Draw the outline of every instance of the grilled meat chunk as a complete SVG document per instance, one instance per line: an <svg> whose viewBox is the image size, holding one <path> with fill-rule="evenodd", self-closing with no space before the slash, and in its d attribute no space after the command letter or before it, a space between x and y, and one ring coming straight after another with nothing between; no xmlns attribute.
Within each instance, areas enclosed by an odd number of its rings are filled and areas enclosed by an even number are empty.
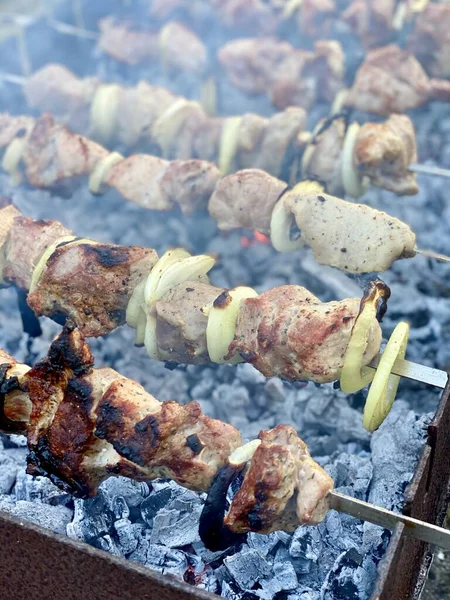
<svg viewBox="0 0 450 600"><path fill-rule="evenodd" d="M370 48L383 45L391 41L394 34L393 24L395 12L397 7L396 0L353 0L342 14L342 18L350 27L352 31L361 41L366 47Z"/></svg>
<svg viewBox="0 0 450 600"><path fill-rule="evenodd" d="M372 272L385 271L397 259L415 256L415 235L405 223L383 212L373 209L367 205L351 203L326 194L297 194L295 188L283 196L286 209L293 214L297 225L301 232L301 237L312 250L315 258L321 264L326 264L351 273Z"/></svg>
<svg viewBox="0 0 450 600"><path fill-rule="evenodd" d="M211 306L214 301L224 290L220 288L197 282L187 282L173 286L163 298L156 303L157 332L158 354L162 360L183 363L192 363L201 364L210 362L207 348L206 335L207 318L206 307Z"/></svg>
<svg viewBox="0 0 450 600"><path fill-rule="evenodd" d="M408 39L408 50L413 53L424 67L428 74L434 77L443 78L450 78L450 3L428 3L425 9L416 16L414 28Z"/></svg>
<svg viewBox="0 0 450 600"><path fill-rule="evenodd" d="M24 217L19 214L12 221L4 247L4 255L5 259L3 273L3 277L8 283L27 290L29 290L34 269L45 250L59 239L73 234L58 221L37 221ZM3 209L0 214L3 218Z"/></svg>
<svg viewBox="0 0 450 600"><path fill-rule="evenodd" d="M371 112L381 115L388 115L392 113L401 113L421 106L434 99L447 101L450 97L450 82L437 79L430 80L417 59L410 53L393 44L370 51L356 74L353 86L345 100L345 104L366 112Z"/></svg>
<svg viewBox="0 0 450 600"><path fill-rule="evenodd" d="M359 311L360 301L356 297L337 302L323 303L306 289L300 286L289 285L275 288L261 294L255 298L249 298L241 301L235 336L230 346L229 356L238 353L266 376L279 376L289 380L310 380L318 382L328 382L338 379L353 326ZM378 322L374 320L367 349L364 358L366 365L378 353L381 340L381 330Z"/></svg>
<svg viewBox="0 0 450 600"><path fill-rule="evenodd" d="M366 123L360 129L355 146L354 162L360 174L368 176L372 184L378 187L390 190L400 195L415 194L419 191L415 173L409 171L409 164L417 162L417 151L413 124L408 116L395 114L390 116L384 123Z"/></svg>
<svg viewBox="0 0 450 600"><path fill-rule="evenodd" d="M156 32L135 30L131 25L124 22L119 22L110 16L99 21L100 33L98 46L101 51L110 56L115 60L131 65L136 65L142 63L151 63L157 60L161 62L163 67L173 68L185 72L200 75L204 72L207 62L207 54L205 46L197 35L183 24L173 21L168 23L160 30Z"/></svg>
<svg viewBox="0 0 450 600"><path fill-rule="evenodd" d="M56 318L72 318L87 336L98 336L107 334L125 322L125 311L132 293L141 280L148 274L158 258L156 251L136 246L120 246L112 244L99 244L87 242L75 245L66 244L56 249L47 261L43 272L36 286L28 295L28 303L37 315L45 315Z"/></svg>
<svg viewBox="0 0 450 600"><path fill-rule="evenodd" d="M328 510L327 496L333 488L333 480L310 456L306 445L297 435L296 431L290 426L280 425L271 430L261 432L259 437L262 441L254 454L242 485L234 497L224 523L233 531L242 533L250 531L265 533L278 530L292 531L302 524L315 524L323 520Z"/></svg>
<svg viewBox="0 0 450 600"><path fill-rule="evenodd" d="M253 39L249 38L231 41L223 46L218 53L219 60L234 86L248 93L255 94L269 93L273 104L281 110L291 106L300 106L307 109L318 100L331 100L342 86L342 81L344 74L344 56L340 43L333 41L319 41L314 44L314 52L296 49L286 42L281 42L272 38Z"/></svg>
<svg viewBox="0 0 450 600"><path fill-rule="evenodd" d="M263 171L255 169L248 169L226 177L219 182L209 202L208 209L211 215L217 222L220 229L226 230L241 227L255 229L264 233L269 233L272 210L281 195L287 188L287 184L269 175Z"/></svg>

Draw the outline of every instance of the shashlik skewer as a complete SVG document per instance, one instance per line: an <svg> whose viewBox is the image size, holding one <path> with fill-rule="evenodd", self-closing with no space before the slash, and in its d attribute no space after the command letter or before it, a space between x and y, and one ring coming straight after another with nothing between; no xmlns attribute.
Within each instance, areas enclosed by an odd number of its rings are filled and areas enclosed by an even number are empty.
<svg viewBox="0 0 450 600"><path fill-rule="evenodd" d="M111 153L91 140L71 133L66 127L56 124L50 116L43 116L36 121L30 117L12 117L4 115L0 117L0 148L6 148L2 166L16 178L21 176L20 164L23 164L28 183L34 187L54 188L76 180L81 176L90 176L90 190L100 194L104 186L113 188L126 199L148 209L171 210L177 203L185 214L207 208L222 230L244 227L254 229L269 235L276 250L285 251L294 250L306 245L311 247L317 261L352 273L384 272L396 259L416 256L415 235L406 224L393 217L364 205L351 203L323 193L323 186L315 182L302 182L291 189L283 182L257 169L243 170L220 180L220 172L213 164L197 160L169 162L151 155L136 155L124 158L116 153ZM290 238L293 222L300 228L300 235L295 239Z"/></svg>
<svg viewBox="0 0 450 600"><path fill-rule="evenodd" d="M233 426L205 416L196 401L183 406L171 401L159 402L138 384L109 368L95 369L92 354L82 334L69 322L51 346L47 356L32 368L17 362L0 349L0 430L9 433L26 433L29 451L27 472L31 474L47 476L59 487L80 497L94 496L101 482L111 476L118 475L146 481L161 477L169 477L188 489L209 492L199 525L200 536L212 551L240 542L242 534L252 531L267 533L281 529L292 531L300 525L316 524L324 519L329 509L333 508L391 529L398 523L406 523L415 538L450 548L450 533L438 527L385 510L334 491L332 479L311 457L307 447L292 427L283 425L261 432L258 439L243 445L240 434ZM242 473L242 482L224 517L226 492L231 480Z"/></svg>
<svg viewBox="0 0 450 600"><path fill-rule="evenodd" d="M326 183L329 193L360 195L365 187L348 185L348 172L354 170L359 172L358 178L400 194L412 194L417 192L415 177L409 170L409 165L417 160L417 153L414 128L408 117L394 114L384 123L367 123L361 127L356 123L350 123L343 117L319 123L313 135L305 131L306 113L300 108L292 107L268 119L249 113L240 117L210 118L198 103L181 98L162 88L151 86L143 82L132 88L103 84L94 78L80 79L61 65L53 64L45 67L23 82L25 96L30 107L41 111L49 111L60 121L80 133L88 133L103 144L119 143L131 147L140 143L158 149L164 158L197 158L217 162L223 173L242 168L260 168L276 176L285 172L288 163L296 164L303 151L301 174L305 177L314 177Z"/></svg>
<svg viewBox="0 0 450 600"><path fill-rule="evenodd" d="M377 391L370 390L368 398L376 409L377 418L373 421L369 407L364 421L372 431L384 418L392 405L385 401L380 415L376 398L385 395L383 385L393 373L443 387L447 379L446 374L396 358L405 358L393 349L374 364L381 340L379 321L384 313L390 290L380 281L371 282L360 302L357 298L323 304L303 287L283 286L258 295L250 287L225 290L209 285L206 275L215 261L209 256L191 257L185 250L171 250L158 260L155 252L137 247L124 247L75 238L57 222L33 221L25 218L9 203L0 212L0 282L28 290L28 304L39 315L44 314L60 322L72 318L86 335L97 336L106 334L125 322L136 329L136 341L144 345L152 358L174 362L201 364L211 362L223 363L250 362L266 376L277 375L291 380L308 379L318 382L332 381L340 377L343 390L349 393L365 387L373 377L359 375L366 367L377 368L374 381L381 380ZM407 330L400 342L406 347ZM384 376L377 373L382 367Z"/></svg>

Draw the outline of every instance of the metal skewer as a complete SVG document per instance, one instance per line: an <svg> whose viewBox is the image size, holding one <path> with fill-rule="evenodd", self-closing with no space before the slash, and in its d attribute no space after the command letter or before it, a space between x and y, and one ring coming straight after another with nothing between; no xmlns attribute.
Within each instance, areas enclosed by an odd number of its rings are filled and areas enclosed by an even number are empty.
<svg viewBox="0 0 450 600"><path fill-rule="evenodd" d="M438 166L433 165L421 164L409 164L409 170L415 172L435 176L439 176L443 177L450 178L450 169L446 169Z"/></svg>
<svg viewBox="0 0 450 600"><path fill-rule="evenodd" d="M431 544L436 545L446 550L450 550L450 531L432 524L408 517L360 500L342 494L336 491L332 491L329 495L330 505L331 508L350 515L357 518L380 526L386 529L392 530L401 522L404 526L404 533L409 536Z"/></svg>
<svg viewBox="0 0 450 600"><path fill-rule="evenodd" d="M412 380L424 383L443 389L447 386L449 374L444 371L406 360L401 359L397 359L394 364L392 369L392 373L399 376ZM378 367L382 354L380 353L370 362L368 366L374 369Z"/></svg>

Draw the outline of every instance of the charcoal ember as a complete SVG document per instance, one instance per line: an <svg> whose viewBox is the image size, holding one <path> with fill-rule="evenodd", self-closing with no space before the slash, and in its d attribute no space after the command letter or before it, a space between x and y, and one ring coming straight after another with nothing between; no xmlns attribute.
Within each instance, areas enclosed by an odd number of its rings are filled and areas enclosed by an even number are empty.
<svg viewBox="0 0 450 600"><path fill-rule="evenodd" d="M93 498L85 500L76 499L74 503L75 508L73 521L67 525L67 535L73 539L89 542L101 537L109 534L115 517L105 501L104 495L100 493Z"/></svg>
<svg viewBox="0 0 450 600"><path fill-rule="evenodd" d="M121 551L121 554L128 555L135 551L138 545L139 538L144 528L144 524L133 523L127 518L121 518L114 522L114 528Z"/></svg>
<svg viewBox="0 0 450 600"><path fill-rule="evenodd" d="M12 489L16 481L17 471L18 473L18 467L15 461L10 457L5 454L0 454L0 494L8 494Z"/></svg>
<svg viewBox="0 0 450 600"><path fill-rule="evenodd" d="M373 575L373 569L367 571L363 566L364 555L358 552L354 547L339 555L334 564L322 589L322 597L327 600L334 600L338 598L353 600L364 600L368 597L367 590L374 584Z"/></svg>
<svg viewBox="0 0 450 600"><path fill-rule="evenodd" d="M247 537L247 543L249 547L255 550L265 558L277 545L280 541L279 536L276 534L279 532L274 532L266 535L250 532Z"/></svg>
<svg viewBox="0 0 450 600"><path fill-rule="evenodd" d="M346 487L352 491L353 495L361 499L366 499L368 489L372 479L373 473L373 465L370 456L351 454L343 452L338 455L331 465L327 467L328 473L332 476L335 483L335 487L340 489L344 494L344 490L339 488Z"/></svg>
<svg viewBox="0 0 450 600"><path fill-rule="evenodd" d="M18 500L24 500L32 502L39 502L52 505L69 505L73 502L71 495L61 490L52 483L48 478L39 476L36 477L26 474L24 467L18 470L16 483L14 489L14 494Z"/></svg>
<svg viewBox="0 0 450 600"><path fill-rule="evenodd" d="M104 536L91 541L92 545L97 548L105 551L115 556L122 556L121 548L115 540L109 535Z"/></svg>
<svg viewBox="0 0 450 600"><path fill-rule="evenodd" d="M31 502L20 500L9 504L0 501L0 509L23 520L39 525L56 533L66 533L66 528L72 519L73 513L71 509L63 506L54 506L37 502Z"/></svg>
<svg viewBox="0 0 450 600"><path fill-rule="evenodd" d="M155 544L150 544L147 551L147 555L145 565L163 574L168 573L182 577L183 577L188 567L188 561L185 553L179 550L171 549Z"/></svg>
<svg viewBox="0 0 450 600"><path fill-rule="evenodd" d="M287 392L283 383L280 378L274 377L269 379L268 379L264 387L270 402L273 404L279 404L285 401L286 396Z"/></svg>
<svg viewBox="0 0 450 600"><path fill-rule="evenodd" d="M205 565L209 565L212 563L216 563L223 557L229 553L228 549L213 552L206 548L201 540L192 542L192 547L195 552L197 556L201 557L201 558Z"/></svg>
<svg viewBox="0 0 450 600"><path fill-rule="evenodd" d="M123 477L111 477L102 483L99 492L103 497L110 510L113 510L114 500L115 498L120 497L124 499L128 507L132 508L140 505L150 492L148 484L144 482L139 482Z"/></svg>
<svg viewBox="0 0 450 600"><path fill-rule="evenodd" d="M140 507L141 514L144 521L151 526L153 525L153 520L160 509L166 506L171 498L173 491L171 487L168 485L160 489L151 493L142 503Z"/></svg>
<svg viewBox="0 0 450 600"><path fill-rule="evenodd" d="M227 421L239 429L240 424L247 424L248 420L246 416L246 410L250 403L250 398L248 390L243 386L238 384L234 385L224 384L218 384L212 394L212 400L216 407L217 413L217 418Z"/></svg>
<svg viewBox="0 0 450 600"><path fill-rule="evenodd" d="M295 531L292 538L289 549L290 555L295 558L299 558L309 562L317 563L322 552L323 543L322 536L323 524L319 527L313 526L306 526L298 527Z"/></svg>
<svg viewBox="0 0 450 600"><path fill-rule="evenodd" d="M240 553L237 553L224 559L224 563L229 573L242 590L249 590L258 582L262 579L266 578L272 574L272 567L262 555L258 551L248 548L242 549Z"/></svg>
<svg viewBox="0 0 450 600"><path fill-rule="evenodd" d="M162 544L170 548L179 548L187 546L200 539L198 531L198 521L201 511L201 505L183 514L176 510L161 509L156 515L153 521L153 527L151 539L152 543L157 543Z"/></svg>
<svg viewBox="0 0 450 600"><path fill-rule="evenodd" d="M298 585L298 579L293 565L289 560L289 554L287 550L283 548L278 551L273 565L273 569L275 578L280 584L282 590L286 591L295 590Z"/></svg>

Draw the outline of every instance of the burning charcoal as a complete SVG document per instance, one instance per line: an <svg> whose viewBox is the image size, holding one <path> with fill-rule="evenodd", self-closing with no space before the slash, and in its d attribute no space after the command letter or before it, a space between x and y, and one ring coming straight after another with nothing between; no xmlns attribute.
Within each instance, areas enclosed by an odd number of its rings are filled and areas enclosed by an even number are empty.
<svg viewBox="0 0 450 600"><path fill-rule="evenodd" d="M104 501L103 495L99 493L96 497L86 500L75 500L75 514L72 522L68 524L67 531L68 536L74 539L88 542L108 534L111 528L113 521L113 516Z"/></svg>
<svg viewBox="0 0 450 600"><path fill-rule="evenodd" d="M282 381L279 378L275 377L267 380L265 386L265 390L268 395L270 400L275 404L284 402L286 397L286 391Z"/></svg>
<svg viewBox="0 0 450 600"><path fill-rule="evenodd" d="M114 524L114 528L116 532L121 551L123 555L128 555L135 551L138 545L139 537L145 527L141 524L133 523L127 518L118 519Z"/></svg>
<svg viewBox="0 0 450 600"><path fill-rule="evenodd" d="M102 483L100 489L105 501L112 511L115 498L119 496L124 499L128 507L134 507L139 506L149 493L149 489L147 483L139 482L123 477L111 477Z"/></svg>
<svg viewBox="0 0 450 600"><path fill-rule="evenodd" d="M265 558L274 548L279 542L278 532L271 533L267 535L263 535L251 532L247 538L247 543L249 547L255 550Z"/></svg>
<svg viewBox="0 0 450 600"><path fill-rule="evenodd" d="M228 571L242 590L250 590L259 580L269 576L272 571L272 567L259 552L253 549L247 549L226 558L224 562Z"/></svg>
<svg viewBox="0 0 450 600"><path fill-rule="evenodd" d="M287 600L317 600L322 599L321 593L308 588L294 594L290 594L287 596Z"/></svg>
<svg viewBox="0 0 450 600"><path fill-rule="evenodd" d="M158 545L150 544L148 550L147 555L146 566L147 566L161 573L168 573L182 577L184 574L188 566L188 562L185 553L179 550L168 549Z"/></svg>
<svg viewBox="0 0 450 600"><path fill-rule="evenodd" d="M222 550L215 552L213 552L206 548L201 540L199 541L195 541L191 544L196 554L201 557L203 562L208 565L217 561L226 554L228 553L228 549L226 550Z"/></svg>
<svg viewBox="0 0 450 600"><path fill-rule="evenodd" d="M147 559L147 555L150 545L151 531L144 529L137 533L137 540L138 542L136 550L128 557L132 561L145 565Z"/></svg>
<svg viewBox="0 0 450 600"><path fill-rule="evenodd" d="M122 554L120 548L114 540L108 535L97 539L91 542L94 546L111 554L115 556L121 556Z"/></svg>
<svg viewBox="0 0 450 600"><path fill-rule="evenodd" d="M293 590L298 586L298 580L293 566L291 562L285 561L282 562L275 560L273 567L274 572L276 580L280 583L281 589L286 591Z"/></svg>
<svg viewBox="0 0 450 600"><path fill-rule="evenodd" d="M54 505L67 505L72 502L71 496L57 488L47 477L36 477L26 474L25 469L23 468L18 471L16 484L14 490L17 500L24 500L32 502L39 502Z"/></svg>
<svg viewBox="0 0 450 600"><path fill-rule="evenodd" d="M289 550L291 556L316 563L318 561L322 551L323 542L322 541L322 534L319 527L311 527L306 526L297 528L293 535Z"/></svg>
<svg viewBox="0 0 450 600"><path fill-rule="evenodd" d="M344 486L350 486L353 494L362 499L365 499L373 474L373 466L369 457L358 456L346 453L342 453L328 469L335 482L335 488L341 488Z"/></svg>
<svg viewBox="0 0 450 600"><path fill-rule="evenodd" d="M16 476L18 471L18 467L14 461L9 457L5 455L0 454L0 494L8 494L11 490L16 480Z"/></svg>
<svg viewBox="0 0 450 600"><path fill-rule="evenodd" d="M238 385L221 384L216 387L212 395L212 399L217 408L217 418L224 420L239 428L237 422L240 420L247 422L245 414L246 409L250 403L249 391L245 387Z"/></svg>
<svg viewBox="0 0 450 600"><path fill-rule="evenodd" d="M323 598L327 600L333 600L336 598L345 598L351 600L358 600L367 597L367 591L373 583L373 576L362 567L363 555L359 553L353 548L340 554L333 566L326 583L322 589Z"/></svg>
<svg viewBox="0 0 450 600"><path fill-rule="evenodd" d="M12 515L54 531L56 533L66 533L66 527L72 519L72 511L68 508L61 506L51 506L46 504L23 501L19 501L10 505L0 505L0 508Z"/></svg>
<svg viewBox="0 0 450 600"><path fill-rule="evenodd" d="M150 494L141 504L140 508L143 520L149 525L153 525L153 520L158 511L167 505L173 493L172 489L168 484L165 487Z"/></svg>
<svg viewBox="0 0 450 600"><path fill-rule="evenodd" d="M152 543L160 543L170 548L183 547L199 540L198 525L198 521L202 508L200 506L182 516L175 510L167 510L163 509L158 512L153 521Z"/></svg>

